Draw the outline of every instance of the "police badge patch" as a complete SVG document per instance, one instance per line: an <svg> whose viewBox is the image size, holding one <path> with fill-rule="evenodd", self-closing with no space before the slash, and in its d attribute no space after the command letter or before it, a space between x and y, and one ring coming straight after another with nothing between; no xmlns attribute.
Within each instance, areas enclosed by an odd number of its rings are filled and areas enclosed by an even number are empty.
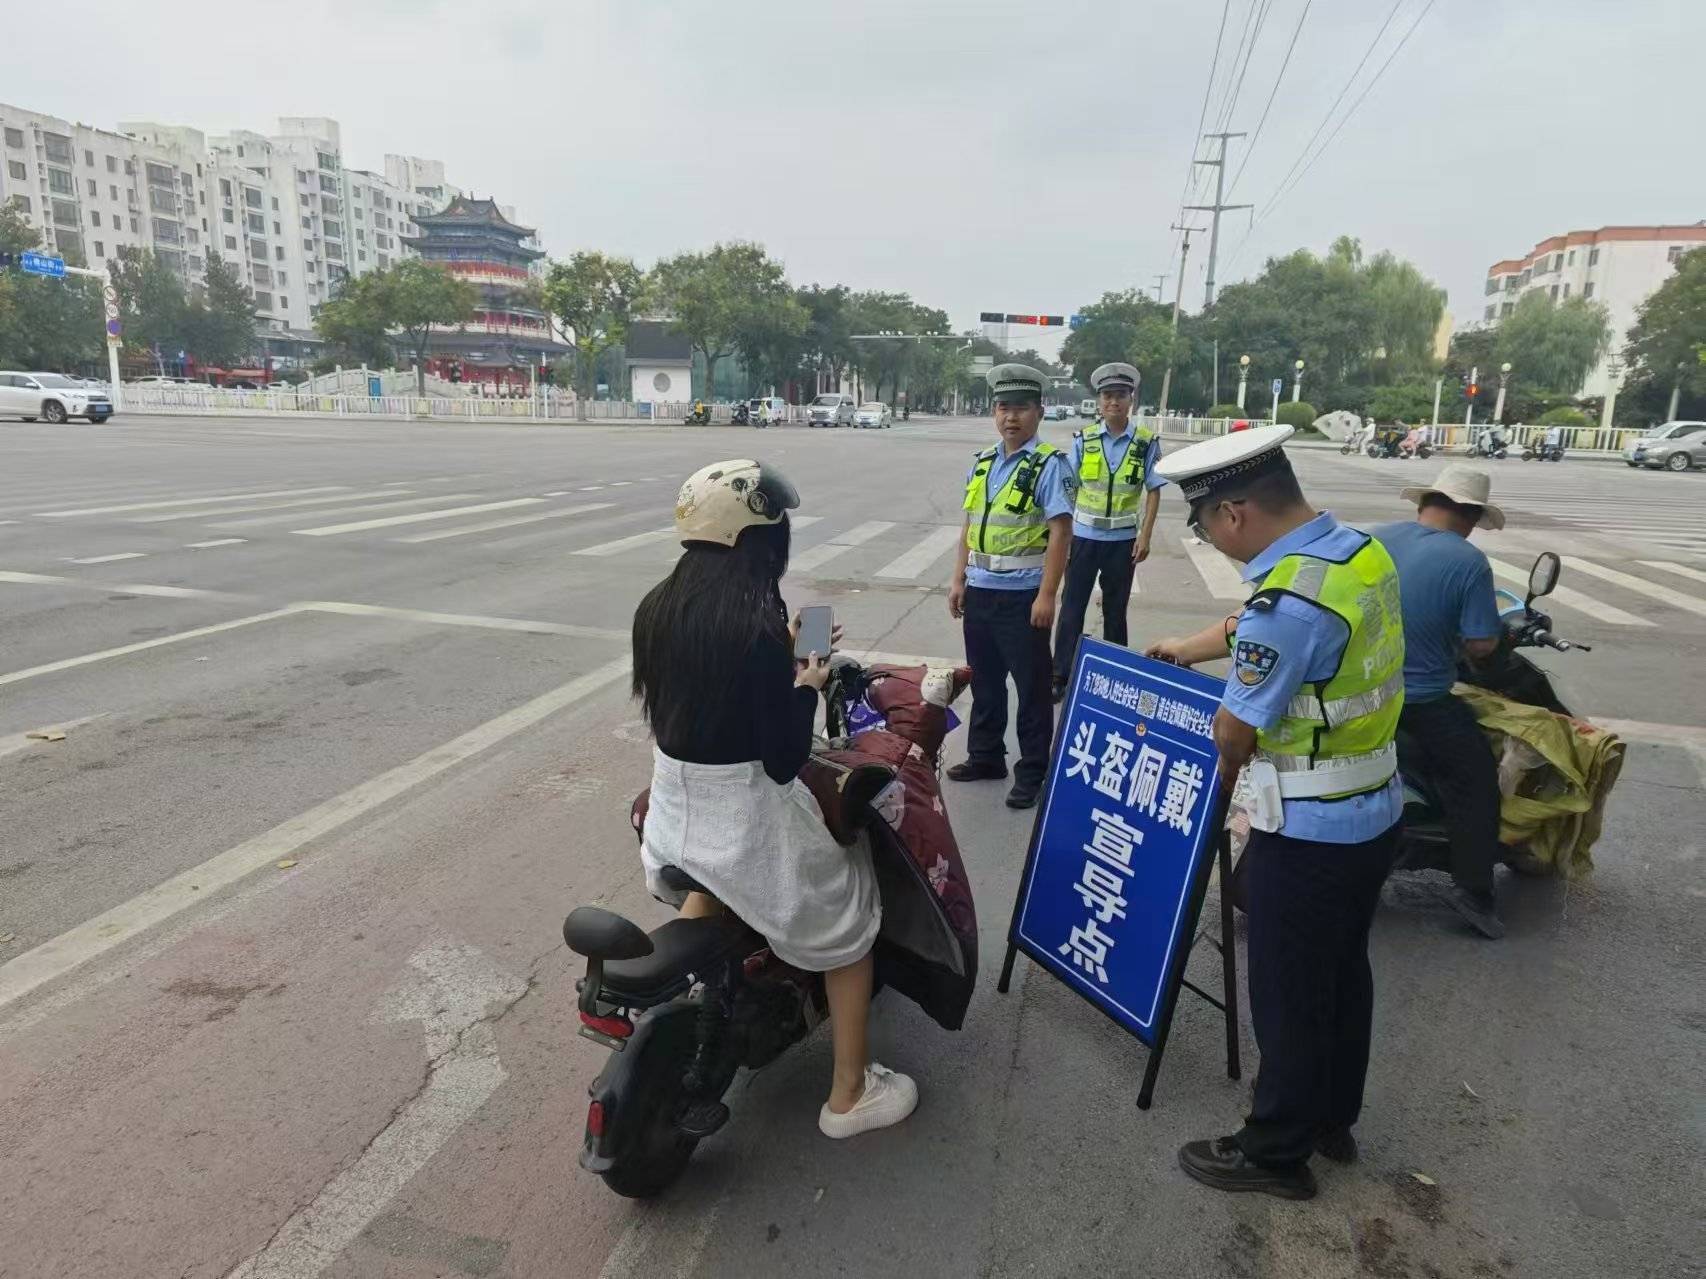
<svg viewBox="0 0 1706 1279"><path fill-rule="evenodd" d="M1276 667L1280 654L1271 646L1247 640L1238 640L1234 660L1234 668L1238 681L1249 688L1262 684Z"/></svg>

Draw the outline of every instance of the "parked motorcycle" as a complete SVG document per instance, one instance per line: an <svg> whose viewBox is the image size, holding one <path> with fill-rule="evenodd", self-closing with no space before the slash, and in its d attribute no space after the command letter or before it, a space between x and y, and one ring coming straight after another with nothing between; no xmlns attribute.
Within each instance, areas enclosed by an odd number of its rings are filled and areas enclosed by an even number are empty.
<svg viewBox="0 0 1706 1279"><path fill-rule="evenodd" d="M1466 457L1487 457L1497 460L1502 460L1508 456L1508 442L1501 427L1484 427L1478 431L1474 439L1466 450Z"/></svg>
<svg viewBox="0 0 1706 1279"><path fill-rule="evenodd" d="M1501 602L1510 605L1501 612L1503 627L1498 648L1481 664L1460 663L1458 680L1490 691L1512 701L1566 715L1572 714L1559 698L1547 674L1519 650L1527 648L1550 648L1558 652L1591 651L1590 646L1558 637L1552 630L1552 618L1534 607L1534 602L1554 591L1561 567L1558 555L1544 551L1531 566L1527 596L1520 601L1508 591L1500 590ZM1396 869L1450 869L1450 842L1442 814L1442 804L1426 775L1401 769L1404 792L1404 829ZM1407 754L1400 734L1400 761Z"/></svg>
<svg viewBox="0 0 1706 1279"><path fill-rule="evenodd" d="M1543 440L1537 444L1532 441L1524 446L1521 460L1540 460L1554 462L1562 461L1565 455L1565 450L1561 443L1549 443Z"/></svg>
<svg viewBox="0 0 1706 1279"><path fill-rule="evenodd" d="M759 935L729 913L699 918L673 918L648 933L618 914L582 905L563 924L568 947L588 961L579 989L580 1034L610 1049L613 1055L591 1086L580 1163L620 1195L641 1198L659 1195L682 1173L698 1142L718 1131L732 1116L723 1098L740 1068L759 1069L808 1036L828 1014L823 977L782 963ZM969 884L940 800L937 751L949 724L946 707L969 682L970 671L862 666L837 658L824 691L829 742L803 773L834 832L838 824L868 830L883 908L883 927L875 947L876 981L912 998L946 1029L958 1029L975 984L977 931ZM671 892L706 891L679 868L665 868L660 876ZM644 826L646 795L632 810L636 833ZM828 769L813 786L812 769Z"/></svg>
<svg viewBox="0 0 1706 1279"><path fill-rule="evenodd" d="M709 405L701 401L695 403L684 419L684 424L707 425L711 422L711 411Z"/></svg>
<svg viewBox="0 0 1706 1279"><path fill-rule="evenodd" d="M749 405L743 401L735 405L732 415L732 421L734 425L749 425L753 422Z"/></svg>

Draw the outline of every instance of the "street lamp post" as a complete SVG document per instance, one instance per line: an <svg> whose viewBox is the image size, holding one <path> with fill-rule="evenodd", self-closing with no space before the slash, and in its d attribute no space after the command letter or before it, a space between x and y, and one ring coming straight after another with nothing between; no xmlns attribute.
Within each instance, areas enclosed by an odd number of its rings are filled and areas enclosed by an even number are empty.
<svg viewBox="0 0 1706 1279"><path fill-rule="evenodd" d="M1295 403L1299 402L1301 384L1305 363L1303 359L1299 358L1295 361L1294 368L1295 372L1293 390L1291 401Z"/></svg>
<svg viewBox="0 0 1706 1279"><path fill-rule="evenodd" d="M1237 404L1241 413L1245 410L1247 380L1250 362L1249 354L1242 354L1239 360L1239 367L1240 377L1237 396Z"/></svg>
<svg viewBox="0 0 1706 1279"><path fill-rule="evenodd" d="M1493 418L1493 423L1495 428L1503 419L1507 380L1512 368L1510 362L1503 362L1500 368L1500 378Z"/></svg>
<svg viewBox="0 0 1706 1279"><path fill-rule="evenodd" d="M1679 361L1676 367L1676 373L1665 418L1666 422L1674 421L1677 415L1680 397L1680 387L1681 381L1687 369L1687 363Z"/></svg>

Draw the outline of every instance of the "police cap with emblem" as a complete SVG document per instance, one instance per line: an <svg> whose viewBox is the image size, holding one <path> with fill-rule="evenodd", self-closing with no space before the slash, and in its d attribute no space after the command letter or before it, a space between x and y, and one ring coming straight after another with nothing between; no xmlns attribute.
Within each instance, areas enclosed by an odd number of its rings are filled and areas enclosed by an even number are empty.
<svg viewBox="0 0 1706 1279"><path fill-rule="evenodd" d="M1233 433L1191 445L1163 457L1155 469L1159 476L1178 485L1182 495L1191 506L1217 493L1234 491L1250 481L1270 474L1289 473L1292 469L1282 447L1294 432L1291 426L1273 425Z"/></svg>
<svg viewBox="0 0 1706 1279"><path fill-rule="evenodd" d="M986 376L993 395L997 398L1030 398L1041 401L1047 380L1043 374L1030 366L1019 363L1006 363L993 367Z"/></svg>
<svg viewBox="0 0 1706 1279"><path fill-rule="evenodd" d="M1090 377L1090 387L1098 393L1105 391L1135 393L1140 381L1140 373L1133 365L1121 362L1110 362L1097 367Z"/></svg>

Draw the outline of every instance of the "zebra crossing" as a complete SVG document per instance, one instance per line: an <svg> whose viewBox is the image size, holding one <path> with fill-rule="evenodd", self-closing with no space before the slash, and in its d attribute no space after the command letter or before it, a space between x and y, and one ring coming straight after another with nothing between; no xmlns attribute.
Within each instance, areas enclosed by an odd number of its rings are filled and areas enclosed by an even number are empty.
<svg viewBox="0 0 1706 1279"><path fill-rule="evenodd" d="M304 480L221 491L184 491L160 482L0 494L0 568L25 577L48 564L22 562L7 554L8 535L30 526L78 531L78 544L48 557L60 571L138 561L179 552L234 555L271 538L452 551L466 547L473 554L538 544L587 561L652 565L676 554L674 525L655 523L663 476L621 477L583 483L545 480L530 492L473 473L420 480L332 484ZM847 513L797 516L790 580L866 581L874 588L942 586L949 580L959 533L957 522L863 519ZM1548 600L1561 626L1589 624L1638 631L1706 617L1706 567L1661 557L1615 558L1591 552L1564 556L1564 582ZM1241 600L1249 593L1238 565L1187 534L1157 533L1154 554L1137 576L1136 591L1152 598L1214 605ZM1645 529L1645 520L1678 521L1669 536L1706 540L1690 491L1655 495L1657 514L1618 517ZM1518 590L1529 574L1521 542L1483 543L1498 581ZM1561 520L1572 510L1570 496L1519 492L1503 496L1512 511L1541 505ZM136 530L137 541L125 546L125 529Z"/></svg>

